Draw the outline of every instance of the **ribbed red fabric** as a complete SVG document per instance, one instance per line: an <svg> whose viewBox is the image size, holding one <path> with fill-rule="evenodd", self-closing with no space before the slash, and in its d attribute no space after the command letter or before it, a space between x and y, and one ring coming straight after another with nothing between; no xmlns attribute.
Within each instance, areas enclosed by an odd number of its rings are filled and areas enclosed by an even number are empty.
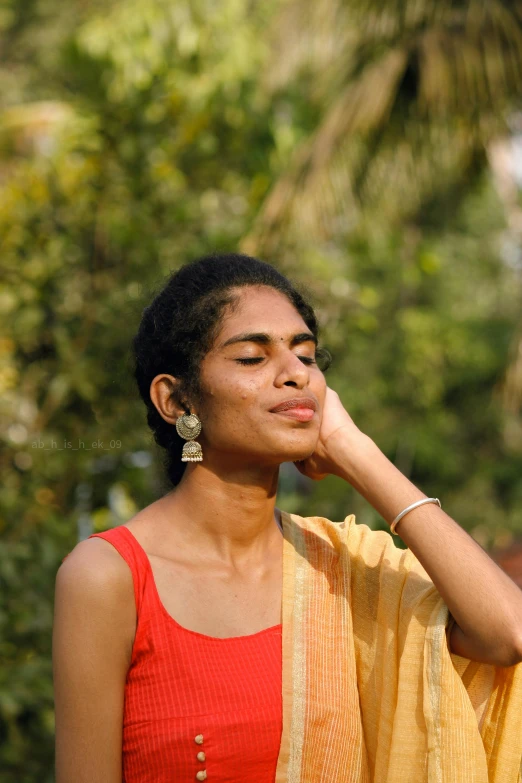
<svg viewBox="0 0 522 783"><path fill-rule="evenodd" d="M132 573L137 615L137 628L125 687L122 754L124 783L189 783L206 778L211 783L270 783L274 781L282 730L282 624L277 625L250 635L220 639L184 628L168 614L159 597L148 556L128 527L121 525L90 537L100 537L111 543L127 563ZM197 754L204 752L204 760L198 760Z"/></svg>

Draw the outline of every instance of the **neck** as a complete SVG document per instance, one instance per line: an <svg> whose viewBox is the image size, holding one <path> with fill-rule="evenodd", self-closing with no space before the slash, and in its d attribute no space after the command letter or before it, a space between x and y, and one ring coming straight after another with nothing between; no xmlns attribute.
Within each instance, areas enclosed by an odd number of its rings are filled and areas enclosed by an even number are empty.
<svg viewBox="0 0 522 783"><path fill-rule="evenodd" d="M281 529L280 512L275 507L279 467L245 467L219 472L203 463L189 463L179 485L161 500L167 523L183 529L184 545L199 550L205 549L221 560L230 564L245 564L250 561L261 560L281 541Z"/></svg>

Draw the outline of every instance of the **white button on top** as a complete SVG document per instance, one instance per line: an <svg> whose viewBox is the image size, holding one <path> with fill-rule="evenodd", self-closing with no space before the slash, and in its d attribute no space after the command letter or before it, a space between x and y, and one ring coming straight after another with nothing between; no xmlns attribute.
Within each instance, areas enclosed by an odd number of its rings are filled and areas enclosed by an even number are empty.
<svg viewBox="0 0 522 783"><path fill-rule="evenodd" d="M202 762L205 761L206 757L204 752L202 751L201 751L197 753L197 760Z"/></svg>
<svg viewBox="0 0 522 783"><path fill-rule="evenodd" d="M203 736L202 734L198 734L195 738L195 742L200 745L203 744Z"/></svg>
<svg viewBox="0 0 522 783"><path fill-rule="evenodd" d="M200 770L202 771L198 771L196 775L197 780L199 780L201 781L206 779L207 778L207 774L206 770Z"/></svg>

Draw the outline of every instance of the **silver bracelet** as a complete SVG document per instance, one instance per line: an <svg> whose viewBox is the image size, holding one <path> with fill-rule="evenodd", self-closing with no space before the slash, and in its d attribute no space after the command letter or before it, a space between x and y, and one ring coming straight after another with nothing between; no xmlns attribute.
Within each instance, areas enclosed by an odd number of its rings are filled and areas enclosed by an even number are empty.
<svg viewBox="0 0 522 783"><path fill-rule="evenodd" d="M392 522L390 526L391 533L395 535L400 535L394 531L397 524L402 518L406 514L413 509L421 505L428 503L436 503L440 508L441 506L440 500L437 498L424 498L412 504L399 513Z"/></svg>

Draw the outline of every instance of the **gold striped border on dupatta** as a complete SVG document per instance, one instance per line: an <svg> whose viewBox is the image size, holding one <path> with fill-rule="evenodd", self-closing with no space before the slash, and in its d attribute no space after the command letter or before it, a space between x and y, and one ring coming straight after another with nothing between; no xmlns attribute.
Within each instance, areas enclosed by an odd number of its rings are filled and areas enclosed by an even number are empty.
<svg viewBox="0 0 522 783"><path fill-rule="evenodd" d="M453 620L443 598L435 601L426 633L425 642L423 674L424 680L424 710L428 739L428 783L444 783L449 780L455 783L507 783L509 777L489 777L488 762L479 727L479 716L466 687L466 679L458 672L455 661L467 661L451 653L448 644ZM489 692L491 684L488 674L490 669L488 665L471 662L471 666L480 673L483 684Z"/></svg>
<svg viewBox="0 0 522 783"><path fill-rule="evenodd" d="M442 643L446 644L446 626L448 615L447 606L440 601L435 611L434 625L428 629L425 642L423 675L424 683L424 705L425 713L428 717L427 722L428 744L429 751L428 758L428 775L430 783L445 783L443 776L442 758L441 715L442 681L443 674L442 661Z"/></svg>
<svg viewBox="0 0 522 783"><path fill-rule="evenodd" d="M304 518L294 514L286 514L284 530L283 623L283 735L275 783L367 783L369 779L360 713L350 605L350 566L343 538L345 534L339 525L321 517Z"/></svg>
<svg viewBox="0 0 522 783"><path fill-rule="evenodd" d="M283 534L283 575L282 598L282 651L283 655L282 682L283 724L280 751L276 770L275 783L300 783L301 755L304 738L304 714L306 702L306 675L305 644L303 633L303 619L305 612L306 591L304 585L306 571L303 559L303 542L302 529L293 521L291 513L281 511Z"/></svg>

